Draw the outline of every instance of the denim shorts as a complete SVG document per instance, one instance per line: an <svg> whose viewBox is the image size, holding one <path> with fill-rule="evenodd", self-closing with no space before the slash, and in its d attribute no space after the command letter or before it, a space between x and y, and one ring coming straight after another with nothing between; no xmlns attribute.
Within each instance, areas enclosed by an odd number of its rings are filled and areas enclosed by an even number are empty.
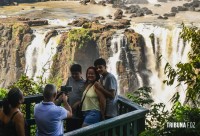
<svg viewBox="0 0 200 136"><path fill-rule="evenodd" d="M84 119L83 124L90 125L95 123L100 122L101 116L101 115L100 111L96 110L90 110L86 111L83 111L83 113Z"/></svg>

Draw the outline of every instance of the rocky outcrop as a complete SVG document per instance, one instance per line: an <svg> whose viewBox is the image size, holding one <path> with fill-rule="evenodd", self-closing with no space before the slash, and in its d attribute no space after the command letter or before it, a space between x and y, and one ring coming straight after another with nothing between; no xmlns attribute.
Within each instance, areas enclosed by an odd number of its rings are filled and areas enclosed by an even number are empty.
<svg viewBox="0 0 200 136"><path fill-rule="evenodd" d="M86 18L79 18L73 21L74 22L67 24L70 25L80 27L82 27L83 24L90 22L90 20Z"/></svg>
<svg viewBox="0 0 200 136"><path fill-rule="evenodd" d="M114 14L114 19L122 19L123 15L123 11L120 9L118 9Z"/></svg>
<svg viewBox="0 0 200 136"><path fill-rule="evenodd" d="M1 76L0 77L0 86L3 87L7 86L16 81L21 75L25 70L25 51L27 47L31 42L34 37L32 33L32 31L28 25L26 25L18 23L13 24L9 23L5 23L7 24L0 24L0 71Z"/></svg>
<svg viewBox="0 0 200 136"><path fill-rule="evenodd" d="M56 30L52 30L48 32L45 36L44 42L47 44L51 37L58 35L58 32Z"/></svg>
<svg viewBox="0 0 200 136"><path fill-rule="evenodd" d="M48 25L48 21L46 20L27 20L29 21L24 21L24 23L29 25L30 26L37 26Z"/></svg>

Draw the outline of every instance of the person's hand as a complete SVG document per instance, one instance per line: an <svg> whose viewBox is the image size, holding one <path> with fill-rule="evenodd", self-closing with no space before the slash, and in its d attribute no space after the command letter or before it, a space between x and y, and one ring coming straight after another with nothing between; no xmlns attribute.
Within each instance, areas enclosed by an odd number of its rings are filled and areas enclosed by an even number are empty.
<svg viewBox="0 0 200 136"><path fill-rule="evenodd" d="M98 89L101 89L102 87L101 83L96 81L94 84L94 87Z"/></svg>
<svg viewBox="0 0 200 136"><path fill-rule="evenodd" d="M59 95L58 93L59 97L56 99L60 102L62 102L63 98L62 100L62 93L61 91Z"/></svg>
<svg viewBox="0 0 200 136"><path fill-rule="evenodd" d="M62 100L66 102L67 102L68 98L68 96L63 93L61 96L62 96Z"/></svg>

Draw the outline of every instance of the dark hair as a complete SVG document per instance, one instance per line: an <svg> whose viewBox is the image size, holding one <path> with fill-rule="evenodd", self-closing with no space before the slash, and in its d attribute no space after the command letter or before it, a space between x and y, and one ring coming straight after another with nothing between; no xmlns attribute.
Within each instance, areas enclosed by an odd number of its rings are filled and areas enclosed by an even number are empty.
<svg viewBox="0 0 200 136"><path fill-rule="evenodd" d="M87 76L89 69L93 69L95 71L95 75L96 77L95 81L98 81L100 79L100 75L99 74L94 66L92 66L88 68L86 72L86 78L88 77ZM87 78L86 80L86 83L88 83L88 79Z"/></svg>
<svg viewBox="0 0 200 136"><path fill-rule="evenodd" d="M17 88L12 88L8 93L6 98L3 99L3 110L4 114L8 115L10 112L10 106L13 108L17 107L20 103L19 102L23 97L23 95L21 91Z"/></svg>
<svg viewBox="0 0 200 136"><path fill-rule="evenodd" d="M43 93L43 97L47 99L48 100L49 100L53 97L56 92L56 88L55 85L51 84L47 84L44 89Z"/></svg>
<svg viewBox="0 0 200 136"><path fill-rule="evenodd" d="M97 59L96 59L94 63L95 68L97 65L102 65L106 66L106 62L105 59L101 58Z"/></svg>
<svg viewBox="0 0 200 136"><path fill-rule="evenodd" d="M82 73L82 68L80 64L73 64L70 68L70 72L78 72Z"/></svg>

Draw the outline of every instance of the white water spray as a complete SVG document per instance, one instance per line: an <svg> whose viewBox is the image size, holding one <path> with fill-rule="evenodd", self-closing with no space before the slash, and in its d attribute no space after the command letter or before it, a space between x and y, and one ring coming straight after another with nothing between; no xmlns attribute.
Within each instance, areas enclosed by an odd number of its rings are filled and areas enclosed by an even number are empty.
<svg viewBox="0 0 200 136"><path fill-rule="evenodd" d="M149 77L150 85L152 88L153 93L152 96L156 103L161 102L163 102L167 107L169 110L171 107L171 105L169 101L175 92L179 91L180 95L181 102L183 103L185 98L185 91L186 87L187 86L183 85L179 88L176 87L177 83L176 81L173 86L167 86L163 84L163 80L167 79L165 75L164 74L164 67L167 62L169 62L173 68L179 61L183 62L183 63L188 61L187 53L189 52L190 48L190 46L186 45L185 47L182 38L181 40L179 34L181 30L180 28L176 27L171 30L161 27L150 25L140 24L136 24L133 28L136 32L141 34L144 37L147 49L146 53L148 61L147 64L147 69L149 69L152 73ZM154 35L155 53L153 52L151 40L149 36L151 35L152 34ZM159 55L162 55L162 59L158 63L158 59Z"/></svg>
<svg viewBox="0 0 200 136"><path fill-rule="evenodd" d="M147 0L150 4L154 4L158 2L157 0Z"/></svg>
<svg viewBox="0 0 200 136"><path fill-rule="evenodd" d="M36 36L32 42L31 45L29 45L26 51L26 62L25 71L27 75L28 76L36 81L38 80L37 78L38 76L42 76L43 80L47 79L50 73L50 69L52 64L53 59L52 59L56 52L56 48L58 44L58 40L60 39L60 35L50 38L49 42L45 45L44 39L47 32L44 33L37 31L33 34Z"/></svg>
<svg viewBox="0 0 200 136"><path fill-rule="evenodd" d="M117 33L112 36L111 44L111 48L113 53L111 57L109 58L108 63L108 71L114 75L116 77L118 86L118 94L120 93L119 78L117 71L117 62L120 61L119 59L121 51L122 43L122 42L124 38L124 36L121 31L117 31Z"/></svg>

